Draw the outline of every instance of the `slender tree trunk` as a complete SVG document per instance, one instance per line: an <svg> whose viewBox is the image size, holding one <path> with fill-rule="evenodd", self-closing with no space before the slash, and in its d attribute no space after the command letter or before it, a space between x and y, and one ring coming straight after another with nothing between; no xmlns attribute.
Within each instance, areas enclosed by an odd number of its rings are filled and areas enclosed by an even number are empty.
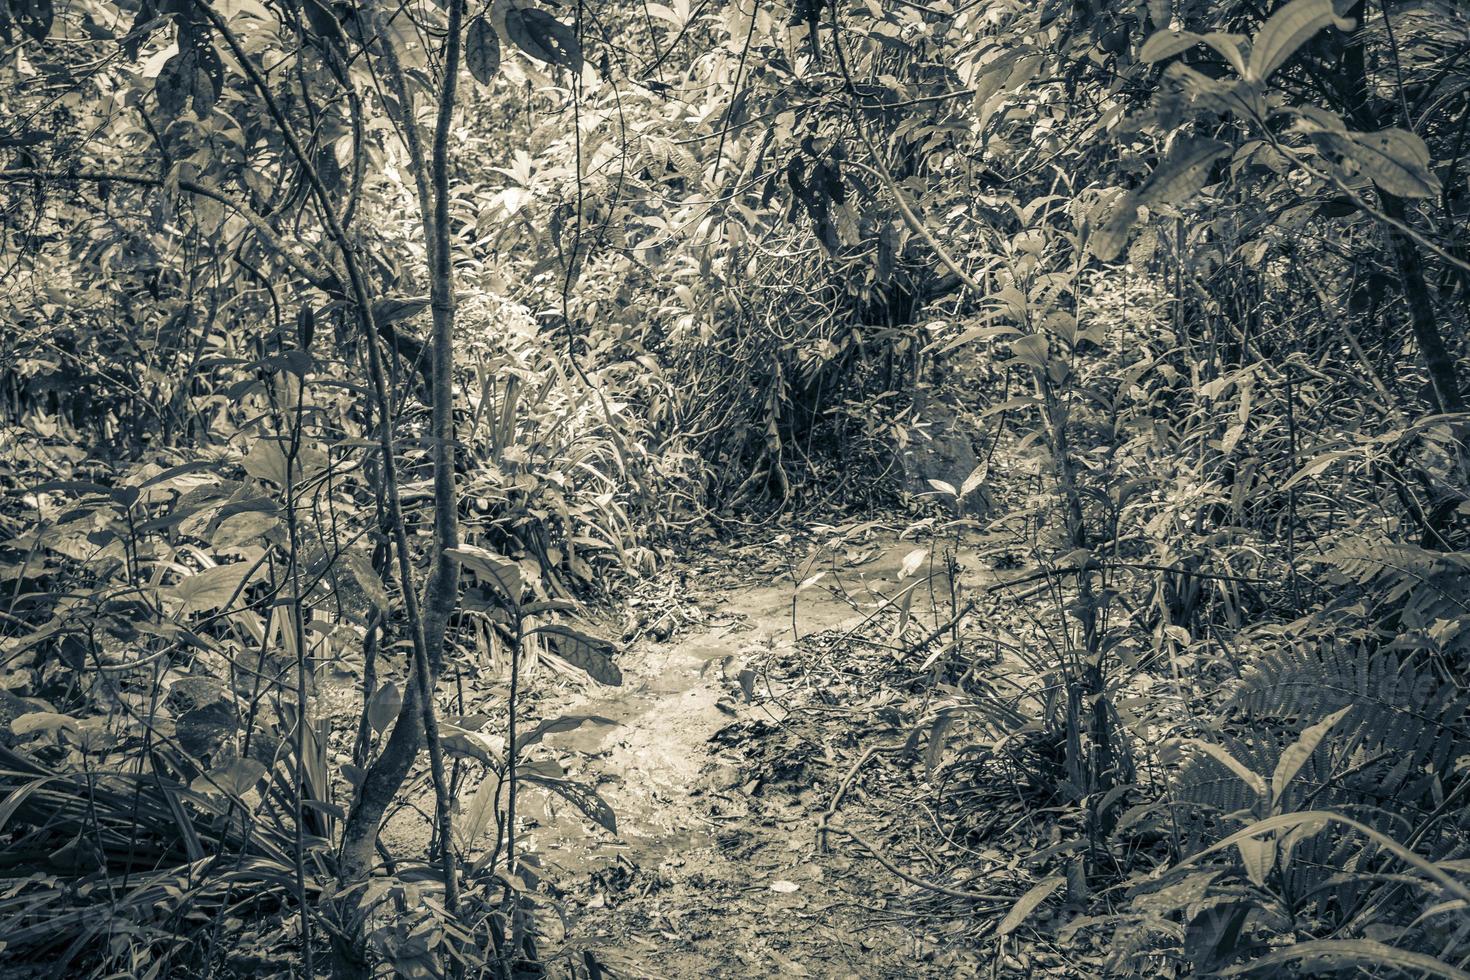
<svg viewBox="0 0 1470 980"><path fill-rule="evenodd" d="M1444 412L1463 412L1466 407L1454 356L1446 345L1431 291L1425 275L1420 250L1411 238L1396 228L1386 228L1395 269L1400 278L1414 336L1428 372L1437 410ZM1354 33L1339 51L1340 79L1336 80L1344 102L1343 109L1356 128L1366 131L1376 130L1382 125L1369 85L1366 54L1360 35ZM1412 224L1403 199L1379 187L1377 192L1384 215L1407 225ZM1360 25L1366 13L1366 1L1358 0L1345 11L1347 17Z"/></svg>
<svg viewBox="0 0 1470 980"><path fill-rule="evenodd" d="M458 545L458 502L454 471L453 405L453 332L455 307L448 227L449 194L447 172L448 135L456 98L463 1L451 2L442 87L428 181L419 176L419 191L430 264L430 289L433 330L432 345L433 407L431 433L435 496L433 555L422 606L423 652L416 648L414 670L402 707L381 754L367 772L357 802L345 823L338 871L344 883L360 880L368 875L374 862L376 839L381 819L417 758L427 729L435 772L436 795L442 797L442 758L435 760L439 749L432 697L441 664L446 629L457 601L458 565L446 551ZM415 126L412 103L403 101L405 138L418 175L423 175L423 149ZM399 92L405 91L398 63L385 43L385 62ZM440 813L439 830L444 851L452 857L452 842L446 822L447 813ZM412 581L402 583L405 594L413 589ZM452 873L445 884L452 890Z"/></svg>
<svg viewBox="0 0 1470 980"><path fill-rule="evenodd" d="M1388 233L1396 268L1401 281L1414 335L1429 376L1438 411L1455 413L1465 411L1466 403L1460 383L1454 354L1448 349L1441 331L1433 298L1423 270L1420 251L1412 240L1397 229L1389 228ZM1380 188L1379 197L1384 212L1388 217L1407 223L1409 219L1402 199Z"/></svg>
<svg viewBox="0 0 1470 980"><path fill-rule="evenodd" d="M396 507L396 484L388 492L402 588L414 644L412 667L402 706L381 753L367 771L355 801L344 822L338 865L339 882L347 887L366 878L374 867L380 823L427 740L436 798L436 821L442 860L446 910L452 915L457 904L457 877L448 791L433 699L442 662L446 630L457 602L459 570L448 550L458 546L458 500L454 469L453 400L453 335L455 308L449 238L448 137L457 95L463 0L451 0L438 113L428 179L412 103L408 98L400 66L388 40L382 41L382 60L399 97L406 140L414 166L429 263L429 282L433 323L430 362L432 413L430 436L434 486L434 535L430 568L421 604L417 602L401 509ZM336 942L335 973L340 977L366 977L370 972L354 915L341 915L346 934ZM385 473L392 474L391 428L375 337L369 334L370 361L381 411L385 413L381 442L385 455Z"/></svg>
<svg viewBox="0 0 1470 980"><path fill-rule="evenodd" d="M1085 724L1091 744L1090 751L1082 752L1080 742L1068 749L1073 753L1074 775L1082 780L1082 790L1089 794L1108 791L1116 782L1117 753L1108 712L1105 679L1100 662L1101 640L1098 618L1098 604L1091 569L1077 570L1078 598L1073 612L1082 627L1081 653L1067 680L1070 714L1069 728L1079 737ZM1036 371L1036 387L1042 399L1049 441L1064 506L1068 541L1074 550L1085 551L1090 547L1082 498L1067 431L1067 412L1042 368Z"/></svg>

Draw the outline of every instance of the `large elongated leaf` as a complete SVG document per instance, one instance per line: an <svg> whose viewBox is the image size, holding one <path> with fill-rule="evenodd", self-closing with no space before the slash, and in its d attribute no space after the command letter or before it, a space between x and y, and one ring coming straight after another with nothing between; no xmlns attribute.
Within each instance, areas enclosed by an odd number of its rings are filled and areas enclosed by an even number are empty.
<svg viewBox="0 0 1470 980"><path fill-rule="evenodd" d="M1305 729L1295 743L1283 750L1272 777L1271 786L1271 797L1274 805L1279 807L1283 793L1330 731L1354 707L1350 705L1329 715L1317 723Z"/></svg>
<svg viewBox="0 0 1470 980"><path fill-rule="evenodd" d="M1229 769L1236 775L1260 798L1264 798L1268 792L1268 787L1264 778L1247 767L1220 745L1197 740L1192 743L1194 747L1204 752Z"/></svg>
<svg viewBox="0 0 1470 980"><path fill-rule="evenodd" d="M1350 817L1332 811L1319 810L1291 812L1260 820L1236 832L1176 864L1175 870L1205 860L1211 855L1235 846L1243 839L1261 836L1267 832L1307 825L1315 833L1330 823L1340 824L1370 839L1377 845L1430 878L1446 892L1470 902L1470 889L1437 865L1411 850L1384 833Z"/></svg>
<svg viewBox="0 0 1470 980"><path fill-rule="evenodd" d="M264 539L280 544L285 544L285 528L277 516L263 511L244 511L221 520L209 538L211 545L216 552L241 552L257 546Z"/></svg>
<svg viewBox="0 0 1470 980"><path fill-rule="evenodd" d="M403 705L403 697L396 684L386 681L371 697L367 706L369 723L375 732L382 733L397 717Z"/></svg>
<svg viewBox="0 0 1470 980"><path fill-rule="evenodd" d="M230 564L214 566L183 579L170 590L172 598L179 602L178 613L182 615L219 609L237 597L259 573L260 567L249 561Z"/></svg>
<svg viewBox="0 0 1470 980"><path fill-rule="evenodd" d="M251 476L285 487L289 477L297 484L317 475L327 468L329 461L324 451L308 446L297 446L292 471L288 473L288 445L283 439L263 438L256 442L241 462L246 472Z"/></svg>
<svg viewBox="0 0 1470 980"><path fill-rule="evenodd" d="M1299 963L1308 968L1319 967L1335 971L1356 966L1362 973L1379 973L1386 967L1392 967L1413 975L1447 978L1451 980L1470 980L1470 974L1427 954L1400 949L1373 940L1359 939L1337 940L1326 939L1298 942L1222 971L1220 976L1236 976L1249 973L1260 976L1280 975L1266 968L1286 967L1288 963Z"/></svg>
<svg viewBox="0 0 1470 980"><path fill-rule="evenodd" d="M1146 41L1139 53L1140 60L1152 63L1165 59L1197 45L1205 44L1221 55L1243 77L1247 71L1242 52L1242 47L1246 39L1243 35L1215 32L1204 34L1188 31L1158 31Z"/></svg>
<svg viewBox="0 0 1470 980"><path fill-rule="evenodd" d="M585 724L593 724L607 726L614 726L618 724L615 720L598 715L565 715L542 721L531 731L517 738L516 743L518 752L539 742L548 735L575 730Z"/></svg>
<svg viewBox="0 0 1470 980"><path fill-rule="evenodd" d="M588 673L596 681L611 686L621 686L623 676L612 658L617 648L610 642L562 625L553 624L538 628L534 632L543 636L555 655Z"/></svg>
<svg viewBox="0 0 1470 980"><path fill-rule="evenodd" d="M1353 29L1353 21L1337 16L1332 0L1293 0L1273 13L1255 37L1245 75L1250 81L1264 81L1314 35L1327 26L1334 25L1345 31Z"/></svg>
<svg viewBox="0 0 1470 980"><path fill-rule="evenodd" d="M468 850L489 828L491 819L495 814L495 805L498 794L498 779L487 775L463 810L455 826L455 830L460 839L462 849Z"/></svg>
<svg viewBox="0 0 1470 980"><path fill-rule="evenodd" d="M1004 937L1019 928L1041 903L1066 882L1065 876L1052 876L1041 881L1028 890L1014 905L997 928L997 935Z"/></svg>
<svg viewBox="0 0 1470 980"><path fill-rule="evenodd" d="M380 327L413 317L429 308L430 302L426 295L416 297L391 297L380 300L373 304L373 317L375 324Z"/></svg>
<svg viewBox="0 0 1470 980"><path fill-rule="evenodd" d="M1227 77L1214 78L1178 60L1168 65L1165 75L1180 86L1197 108L1209 111L1232 114L1244 120L1250 120L1265 110L1262 95L1263 86L1246 80Z"/></svg>
<svg viewBox="0 0 1470 980"><path fill-rule="evenodd" d="M208 778L200 777L191 788L206 795L217 792L222 792L235 797L243 797L267 774L266 766L253 758L235 758L227 764L209 771Z"/></svg>
<svg viewBox="0 0 1470 980"><path fill-rule="evenodd" d="M481 85L489 85L498 71L501 59L499 39L494 27L486 17L482 15L471 21L466 31L465 44L465 63L470 73Z"/></svg>
<svg viewBox="0 0 1470 980"><path fill-rule="evenodd" d="M192 755L198 758L215 754L222 744L234 734L238 727L238 720L234 710L227 702L217 701L192 709L179 716L175 722L175 731L179 744Z"/></svg>
<svg viewBox="0 0 1470 980"><path fill-rule="evenodd" d="M387 615L390 610L389 598L383 582L367 557L358 553L349 553L345 563L345 568L349 575L380 614Z"/></svg>
<svg viewBox="0 0 1470 980"><path fill-rule="evenodd" d="M49 733L64 729L75 733L78 727L77 719L65 714L43 711L33 711L20 715L11 722L11 731L15 736L24 737L38 733Z"/></svg>
<svg viewBox="0 0 1470 980"><path fill-rule="evenodd" d="M1088 215L1088 222L1091 228L1088 238L1088 247L1098 259L1107 262L1116 259L1127 242L1139 213L1139 201L1134 193L1119 190L1099 203Z"/></svg>
<svg viewBox="0 0 1470 980"><path fill-rule="evenodd" d="M472 545L462 545L445 552L475 573L480 582L496 587L505 599L514 604L519 602L523 583L520 567L516 562L483 548Z"/></svg>
<svg viewBox="0 0 1470 980"><path fill-rule="evenodd" d="M1276 858L1276 838L1274 834L1262 838L1250 837L1240 839L1236 844L1248 878L1259 887L1265 887L1267 877Z"/></svg>
<svg viewBox="0 0 1470 980"><path fill-rule="evenodd" d="M446 720L440 726L442 744L446 751L458 756L474 758L488 765L501 765L505 752L505 740L501 736L479 731L472 727L462 727ZM477 719L466 719L472 726Z"/></svg>
<svg viewBox="0 0 1470 980"><path fill-rule="evenodd" d="M1383 189L1400 197L1413 198L1437 197L1441 192L1440 182L1432 170L1429 150L1421 138L1405 129L1392 128L1375 132L1350 134L1350 142L1339 145L1342 152L1356 164L1361 173Z"/></svg>
<svg viewBox="0 0 1470 980"><path fill-rule="evenodd" d="M529 56L545 63L560 66L581 73L583 62L581 48L574 31L558 21L547 12L534 7L522 7L506 2L503 14L507 38Z"/></svg>
<svg viewBox="0 0 1470 980"><path fill-rule="evenodd" d="M538 785L561 796L580 810L583 814L613 834L617 834L617 823L615 810L592 789L570 780L538 775L526 772L518 773L520 780Z"/></svg>
<svg viewBox="0 0 1470 980"><path fill-rule="evenodd" d="M1213 139L1197 139L1182 142L1174 147L1166 159L1149 177L1138 193L1138 199L1141 204L1178 203L1193 195L1203 186L1209 175L1211 167L1216 160L1231 150L1230 145Z"/></svg>

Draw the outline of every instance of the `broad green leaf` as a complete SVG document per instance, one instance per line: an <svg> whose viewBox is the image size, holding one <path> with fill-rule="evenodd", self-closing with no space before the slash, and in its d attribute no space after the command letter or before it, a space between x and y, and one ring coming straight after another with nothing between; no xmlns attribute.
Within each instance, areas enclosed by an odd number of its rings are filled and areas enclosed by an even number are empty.
<svg viewBox="0 0 1470 980"><path fill-rule="evenodd" d="M900 579L913 575L929 557L931 550L921 548L909 552L903 560L899 574Z"/></svg>
<svg viewBox="0 0 1470 980"><path fill-rule="evenodd" d="M529 773L518 773L520 779L526 782L538 785L558 794L576 807L585 815L611 833L617 834L617 823L615 810L592 789L570 780Z"/></svg>
<svg viewBox="0 0 1470 980"><path fill-rule="evenodd" d="M224 511L232 494L243 489L243 485L232 481L220 481L218 485L202 486L189 491L177 500L170 511L138 525L135 529L138 533L150 533L178 526L183 533L198 537L207 537L209 529L214 522L223 519Z"/></svg>
<svg viewBox="0 0 1470 980"><path fill-rule="evenodd" d="M489 828L490 822L495 814L495 803L498 795L499 781L493 775L487 774L480 784L460 815L460 819L455 821L454 828L460 839L461 849L468 850Z"/></svg>
<svg viewBox="0 0 1470 980"><path fill-rule="evenodd" d="M501 58L499 39L494 27L484 15L480 15L471 21L466 30L465 43L465 63L472 77L482 85L489 85L498 71Z"/></svg>
<svg viewBox="0 0 1470 980"><path fill-rule="evenodd" d="M138 490L176 490L183 491L218 481L218 473L220 465L217 461L205 459L192 461L167 468L138 484ZM210 476L199 476L207 472ZM151 499L165 499L160 496Z"/></svg>
<svg viewBox="0 0 1470 980"><path fill-rule="evenodd" d="M1214 78L1182 62L1176 61L1169 64L1164 75L1181 86L1198 108L1219 113L1230 113L1247 121L1264 111L1262 84L1230 77Z"/></svg>
<svg viewBox="0 0 1470 980"><path fill-rule="evenodd" d="M255 443L241 462L245 470L251 476L285 487L287 480L287 452L289 444L274 438L262 438ZM293 472L289 474L297 485L325 470L328 464L326 454L315 448L300 446L296 452Z"/></svg>
<svg viewBox="0 0 1470 980"><path fill-rule="evenodd" d="M227 765L210 771L208 780L200 780L202 790L215 789L235 797L242 797L251 790L266 773L267 769L263 764L253 758L236 758Z"/></svg>
<svg viewBox="0 0 1470 980"><path fill-rule="evenodd" d="M1192 855L1175 865L1176 870L1198 862L1236 845L1242 839L1260 836L1266 832L1306 825L1320 828L1330 822L1343 825L1368 838L1410 866L1422 872L1451 894L1470 901L1470 889L1432 863L1382 832L1362 822L1335 812L1322 810L1286 813L1260 820L1241 830Z"/></svg>
<svg viewBox="0 0 1470 980"><path fill-rule="evenodd" d="M1011 343L1011 349L1015 358L1025 364L1038 369L1045 369L1049 347L1047 339L1038 333L1019 338Z"/></svg>
<svg viewBox="0 0 1470 980"><path fill-rule="evenodd" d="M824 570L808 576L799 583L795 591L798 593L804 592L815 585L824 578L827 573Z"/></svg>
<svg viewBox="0 0 1470 980"><path fill-rule="evenodd" d="M1293 852L1297 845L1314 836L1328 825L1326 820L1320 820L1298 824L1283 834L1279 835L1279 865L1284 870L1289 866Z"/></svg>
<svg viewBox="0 0 1470 980"><path fill-rule="evenodd" d="M86 494L93 493L108 494L112 491L110 487L90 481L70 480L56 480L42 483L31 488L31 493L73 493Z"/></svg>
<svg viewBox="0 0 1470 980"><path fill-rule="evenodd" d="M1139 204L1173 203L1180 203L1194 194L1203 186L1215 161L1232 150L1230 145L1213 139L1192 139L1181 141L1172 149L1167 158L1149 177L1137 193Z"/></svg>
<svg viewBox="0 0 1470 980"><path fill-rule="evenodd" d="M238 728L238 720L234 709L227 701L214 701L185 712L175 720L175 734L180 745L190 754L198 758L214 755L225 741L233 735Z"/></svg>
<svg viewBox="0 0 1470 980"><path fill-rule="evenodd" d="M942 760L948 730L953 720L953 714L949 712L941 712L934 720L930 728L925 755L925 765L927 774L932 776Z"/></svg>
<svg viewBox="0 0 1470 980"><path fill-rule="evenodd" d="M171 703L191 708L219 701L228 700L229 695L227 686L221 679L207 676L185 676L177 679L168 684L168 698Z"/></svg>
<svg viewBox="0 0 1470 980"><path fill-rule="evenodd" d="M345 567L353 580L380 614L387 615L390 610L389 597L382 581L371 562L365 555L354 552L346 556Z"/></svg>
<svg viewBox="0 0 1470 980"><path fill-rule="evenodd" d="M1349 132L1346 123L1340 114L1318 106L1310 105L1302 105L1291 108L1286 114L1292 120L1291 129L1310 133L1335 133L1346 137Z"/></svg>
<svg viewBox="0 0 1470 980"><path fill-rule="evenodd" d="M581 73L583 62L581 48L575 32L541 9L507 4L503 16L508 39L529 56L542 62L567 68L576 73Z"/></svg>
<svg viewBox="0 0 1470 980"><path fill-rule="evenodd" d="M1347 450L1324 453L1305 465L1289 478L1279 489L1284 490L1289 490L1297 485L1318 475L1326 470L1334 463L1343 459L1360 456L1361 452L1357 450Z"/></svg>
<svg viewBox="0 0 1470 980"><path fill-rule="evenodd" d="M1138 56L1141 62L1153 63L1165 59L1204 42L1204 35L1191 31L1166 29L1157 31L1150 36L1140 48Z"/></svg>
<svg viewBox="0 0 1470 980"><path fill-rule="evenodd" d="M78 720L66 714L43 711L33 711L19 716L11 722L11 732L19 738L39 733L50 733L62 730L75 732L78 728Z"/></svg>
<svg viewBox="0 0 1470 980"><path fill-rule="evenodd" d="M902 597L899 603L899 613L893 636L895 642L901 638L910 621L912 605L918 586L922 584L922 579L911 584L904 589Z"/></svg>
<svg viewBox="0 0 1470 980"><path fill-rule="evenodd" d="M237 598L255 577L261 575L261 567L251 562L240 562L215 566L186 577L167 591L166 595L179 603L176 611L179 616L216 610Z"/></svg>
<svg viewBox="0 0 1470 980"><path fill-rule="evenodd" d="M981 461L964 480L959 489L959 495L962 499L972 493L983 485L988 475L988 465L986 461Z"/></svg>
<svg viewBox="0 0 1470 980"><path fill-rule="evenodd" d="M472 727L463 727L446 720L440 724L441 742L446 751L459 756L474 758L486 764L499 765L503 760L506 746L504 737L479 731Z"/></svg>
<svg viewBox="0 0 1470 980"><path fill-rule="evenodd" d="M541 626L532 632L544 638L555 655L586 672L589 676L600 683L611 686L619 686L622 682L622 674L612 658L617 648L610 642L559 624Z"/></svg>
<svg viewBox="0 0 1470 980"><path fill-rule="evenodd" d="M1126 245L1139 211L1139 201L1134 193L1118 190L1095 206L1087 217L1088 230L1087 245L1095 257L1104 262L1114 261Z"/></svg>
<svg viewBox="0 0 1470 980"><path fill-rule="evenodd" d="M1237 841L1237 847L1248 878L1259 887L1264 887L1275 857L1276 849L1275 834L1263 837L1247 837Z"/></svg>
<svg viewBox="0 0 1470 980"><path fill-rule="evenodd" d="M367 706L368 720L375 733L383 733L399 714L403 704L403 697L396 684L389 681L380 686L370 699Z"/></svg>
<svg viewBox="0 0 1470 980"><path fill-rule="evenodd" d="M1353 21L1337 16L1332 0L1292 0L1270 16L1253 40L1251 55L1244 75L1251 81L1264 81L1314 35L1330 24L1344 31L1352 30Z"/></svg>
<svg viewBox="0 0 1470 980"><path fill-rule="evenodd" d="M427 309L430 304L429 297L391 297L376 301L373 305L373 320L379 328L417 315Z"/></svg>
<svg viewBox="0 0 1470 980"><path fill-rule="evenodd" d="M209 539L212 548L218 552L237 552L242 549L258 547L263 539L285 544L285 535L282 523L277 516L259 510L236 513L221 521Z"/></svg>
<svg viewBox="0 0 1470 980"><path fill-rule="evenodd" d="M1299 738L1282 752L1272 777L1271 788L1271 798L1274 807L1279 807L1283 793L1332 728L1352 709L1351 705L1332 713L1322 720L1304 730Z"/></svg>
<svg viewBox="0 0 1470 980"><path fill-rule="evenodd" d="M588 715L565 715L543 721L529 732L517 738L516 744L518 751L540 742L545 736L574 730L586 724L605 726L617 726L619 722L603 716L586 714Z"/></svg>
<svg viewBox="0 0 1470 980"><path fill-rule="evenodd" d="M580 604L575 601L563 599L549 599L526 603L522 608L522 612L528 616L538 615L548 612L571 612L577 610Z"/></svg>
<svg viewBox="0 0 1470 980"><path fill-rule="evenodd" d="M1012 326L975 326L967 329L953 339L938 348L939 352L943 353L977 340L985 340L997 337L1017 335L1020 331Z"/></svg>
<svg viewBox="0 0 1470 980"><path fill-rule="evenodd" d="M1034 911L1046 898L1067 882L1065 876L1051 876L1039 882L1027 891L1010 910L996 929L996 934L1002 937L1014 932Z"/></svg>
<svg viewBox="0 0 1470 980"><path fill-rule="evenodd" d="M1195 32L1166 30L1157 32L1148 39L1140 50L1139 60L1152 63L1172 56L1199 44L1205 44L1217 52L1243 77L1247 71L1242 51L1246 39L1243 35L1215 32L1200 34Z"/></svg>
<svg viewBox="0 0 1470 980"><path fill-rule="evenodd" d="M523 586L521 569L516 562L483 548L472 545L462 545L456 548L447 549L446 553L474 572L481 582L498 588L502 596L512 604L519 602Z"/></svg>
<svg viewBox="0 0 1470 980"><path fill-rule="evenodd" d="M1359 171L1381 188L1400 197L1413 198L1436 198L1441 192L1440 182L1432 170L1429 150L1421 138L1407 130L1392 128L1370 133L1349 133L1350 142L1337 140L1339 150L1356 165Z"/></svg>

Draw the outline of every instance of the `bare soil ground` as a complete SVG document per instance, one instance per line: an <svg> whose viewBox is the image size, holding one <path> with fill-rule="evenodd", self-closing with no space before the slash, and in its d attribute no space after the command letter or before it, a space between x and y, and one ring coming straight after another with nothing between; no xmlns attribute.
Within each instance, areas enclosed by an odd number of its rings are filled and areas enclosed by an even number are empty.
<svg viewBox="0 0 1470 980"><path fill-rule="evenodd" d="M735 568L734 555L707 555L684 577L685 599L696 599L704 620L663 643L644 638L624 653L622 688L588 690L562 710L605 716L618 724L589 726L548 739L552 747L585 758L578 778L594 783L619 816L617 839L590 840L585 819L568 808L541 812L529 839L550 878L568 890L570 942L561 951L577 958L586 950L619 977L765 976L862 977L961 976L976 970L928 944L886 909L899 882L851 844L833 835L824 850L817 832L834 791L854 762L851 726L816 725L807 710L814 699L798 666L809 639L857 627L897 589L904 557L915 549L889 537L807 571L829 574L798 594L795 580L778 567ZM858 806L847 818L881 836L887 817Z"/></svg>
<svg viewBox="0 0 1470 980"><path fill-rule="evenodd" d="M618 659L624 683L608 688L545 661L531 669L523 724L558 717L595 719L547 737L522 759L594 790L616 815L616 832L601 828L562 798L525 785L520 796L517 853L545 914L538 916L542 962L553 977L1084 977L1097 952L1016 936L995 946L996 923L1046 871L1021 857L1057 835L1018 782L980 767L936 772L918 727L936 690L926 664L964 596L948 593L948 573L929 564L915 569L916 544L878 527L849 537L826 532L739 546L709 545L682 555L623 599L599 631L627 639ZM383 838L394 853L417 853L426 845L434 800L423 777L414 803L389 819ZM918 578L926 584L915 592L908 635L926 641L893 647L894 596ZM490 669L463 682L485 705L504 705L503 678ZM959 580L970 589L993 575L963 546L956 556ZM1082 910L1068 905L1060 920L1050 905L1034 913L1038 928L1054 929ZM804 563L814 541L827 543L816 562ZM466 807L476 787L466 780L459 801ZM1050 777L1040 765L1030 775L1044 785Z"/></svg>

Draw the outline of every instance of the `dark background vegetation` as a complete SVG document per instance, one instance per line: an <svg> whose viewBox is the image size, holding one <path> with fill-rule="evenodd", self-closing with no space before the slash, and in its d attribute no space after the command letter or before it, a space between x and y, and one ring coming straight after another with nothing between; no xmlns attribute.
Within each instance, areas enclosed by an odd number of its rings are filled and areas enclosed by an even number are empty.
<svg viewBox="0 0 1470 980"><path fill-rule="evenodd" d="M1048 902L1076 913L1047 927L1060 946L1104 936L1111 973L1464 976L1470 950L1466 796L1470 512L1464 440L1470 276L1470 8L1461 2L735 0L699 3L253 0L9 0L0 7L0 484L0 958L73 975L537 975L542 888L517 865L517 792L553 792L604 826L616 818L590 788L519 762L546 730L518 719L520 654L532 645L605 685L620 681L615 652L585 613L700 542L782 523L905 509L936 558L970 541L1001 571L985 596L1036 628L1020 641L956 594L941 629L910 616L911 591L882 612L882 635L926 663L904 687L909 748L953 782L1040 773L1032 803L1056 829L1043 873L962 941L986 963ZM423 854L388 854L378 827L411 777L432 786L433 838ZM486 642L511 651L493 710L464 714L464 659ZM328 672L350 674L361 708L341 762L315 705ZM983 798L957 796L945 812L953 833L984 842ZM460 800L466 771L496 788Z"/></svg>

